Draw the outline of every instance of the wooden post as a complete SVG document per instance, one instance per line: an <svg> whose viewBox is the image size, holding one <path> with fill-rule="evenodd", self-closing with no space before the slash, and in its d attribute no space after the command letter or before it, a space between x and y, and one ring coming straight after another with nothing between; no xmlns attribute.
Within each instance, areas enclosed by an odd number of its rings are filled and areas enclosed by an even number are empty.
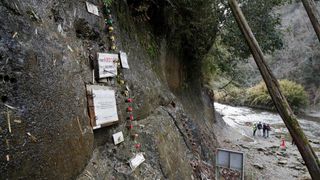
<svg viewBox="0 0 320 180"><path fill-rule="evenodd" d="M314 180L320 177L320 163L309 142L298 122L296 117L290 107L286 99L283 95L280 89L279 83L272 73L268 66L265 62L263 53L250 28L236 0L228 0L232 11L239 26L250 48L252 54L261 74L268 89L268 91L272 98L274 104L277 110L284 122L297 146L299 151L303 158L311 176Z"/></svg>
<svg viewBox="0 0 320 180"><path fill-rule="evenodd" d="M314 0L302 0L302 2L306 10L310 20L316 33L319 40L320 42L320 16L318 10L317 12L316 4Z"/></svg>

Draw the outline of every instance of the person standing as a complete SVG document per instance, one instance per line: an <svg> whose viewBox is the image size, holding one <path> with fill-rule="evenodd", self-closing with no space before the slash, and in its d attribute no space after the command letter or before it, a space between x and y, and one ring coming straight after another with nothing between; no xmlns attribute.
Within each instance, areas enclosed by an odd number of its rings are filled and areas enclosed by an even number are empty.
<svg viewBox="0 0 320 180"><path fill-rule="evenodd" d="M261 137L262 135L262 123L260 121L257 126L257 128L260 134Z"/></svg>
<svg viewBox="0 0 320 180"><path fill-rule="evenodd" d="M271 130L270 124L267 124L266 127L267 133L267 137L269 137L269 133Z"/></svg>
<svg viewBox="0 0 320 180"><path fill-rule="evenodd" d="M266 139L266 135L267 127L265 123L263 123L263 128L262 126L263 132L263 137L265 137Z"/></svg>
<svg viewBox="0 0 320 180"><path fill-rule="evenodd" d="M255 122L253 125L253 136L255 136L257 128L257 124Z"/></svg>

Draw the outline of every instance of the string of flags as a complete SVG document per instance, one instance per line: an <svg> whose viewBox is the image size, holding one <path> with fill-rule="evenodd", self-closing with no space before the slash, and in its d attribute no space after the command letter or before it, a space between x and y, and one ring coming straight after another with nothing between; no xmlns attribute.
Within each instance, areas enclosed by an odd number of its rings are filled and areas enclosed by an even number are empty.
<svg viewBox="0 0 320 180"><path fill-rule="evenodd" d="M98 82L105 82L105 79L112 78L116 78L119 85L124 89L123 94L125 96L126 112L127 115L126 122L127 131L129 131L129 138L133 140L133 151L134 155L128 162L132 170L133 170L145 161L145 159L141 150L142 145L138 141L139 134L135 131L136 125L132 122L135 121L133 105L134 101L131 95L130 90L123 77L122 73L122 69L129 69L128 58L127 54L122 51L117 52L116 40L114 24L114 20L111 13L111 10L106 3L104 6L106 19L105 17L104 21L110 44L109 51L111 52L99 52L97 55L98 76L97 74ZM87 85L88 107L89 115L91 120L91 124L95 130L96 129L111 125L119 121L117 113L117 106L114 88L100 85ZM112 135L115 146L125 141L124 135L122 131L120 131ZM86 2L88 12L95 15L99 16L98 8L93 4Z"/></svg>
<svg viewBox="0 0 320 180"><path fill-rule="evenodd" d="M112 16L111 11L108 7L109 6L105 5L107 15L107 19L105 19L105 24L109 33L109 39L111 43L110 50L111 50L115 51L117 48L115 42L115 37L114 33L113 20Z"/></svg>

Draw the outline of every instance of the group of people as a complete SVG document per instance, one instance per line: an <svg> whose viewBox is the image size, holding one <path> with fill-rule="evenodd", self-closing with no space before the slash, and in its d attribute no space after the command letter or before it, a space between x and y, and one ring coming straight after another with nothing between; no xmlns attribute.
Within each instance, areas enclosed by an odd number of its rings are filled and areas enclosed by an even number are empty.
<svg viewBox="0 0 320 180"><path fill-rule="evenodd" d="M269 137L269 131L271 131L271 128L269 124L258 122L260 123L254 123L253 126L253 136L257 135L256 134L257 129L258 131L261 137L262 136L266 138Z"/></svg>

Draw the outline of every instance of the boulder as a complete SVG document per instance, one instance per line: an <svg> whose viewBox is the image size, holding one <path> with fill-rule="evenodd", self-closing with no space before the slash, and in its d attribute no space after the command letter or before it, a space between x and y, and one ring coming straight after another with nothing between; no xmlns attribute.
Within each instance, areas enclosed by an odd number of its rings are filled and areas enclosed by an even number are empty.
<svg viewBox="0 0 320 180"><path fill-rule="evenodd" d="M276 138L280 139L281 137L281 135L275 135Z"/></svg>
<svg viewBox="0 0 320 180"><path fill-rule="evenodd" d="M261 170L264 169L264 166L260 164L256 163L255 163L252 165L256 168Z"/></svg>
<svg viewBox="0 0 320 180"><path fill-rule="evenodd" d="M280 147L276 145L273 145L268 148L270 149L278 149Z"/></svg>
<svg viewBox="0 0 320 180"><path fill-rule="evenodd" d="M314 144L320 144L320 141L313 139L311 139L308 141Z"/></svg>
<svg viewBox="0 0 320 180"><path fill-rule="evenodd" d="M300 179L301 180L312 180L311 176L308 174L303 175Z"/></svg>
<svg viewBox="0 0 320 180"><path fill-rule="evenodd" d="M305 165L305 164L304 160L300 157L298 157L296 158L298 162L299 162L303 165Z"/></svg>
<svg viewBox="0 0 320 180"><path fill-rule="evenodd" d="M240 144L239 146L245 149L250 149L250 147L243 144Z"/></svg>
<svg viewBox="0 0 320 180"><path fill-rule="evenodd" d="M264 154L268 156L273 154L273 152L271 151L265 151Z"/></svg>
<svg viewBox="0 0 320 180"><path fill-rule="evenodd" d="M258 147L260 148L256 148L258 152L259 151L263 152L267 151L267 149L262 147Z"/></svg>
<svg viewBox="0 0 320 180"><path fill-rule="evenodd" d="M279 160L278 163L280 165L286 165L287 164L287 160Z"/></svg>
<svg viewBox="0 0 320 180"><path fill-rule="evenodd" d="M305 171L305 168L300 164L295 164L297 163L289 165L289 168L297 170Z"/></svg>
<svg viewBox="0 0 320 180"><path fill-rule="evenodd" d="M282 151L280 152L276 152L276 153L278 156L287 157L287 153Z"/></svg>

